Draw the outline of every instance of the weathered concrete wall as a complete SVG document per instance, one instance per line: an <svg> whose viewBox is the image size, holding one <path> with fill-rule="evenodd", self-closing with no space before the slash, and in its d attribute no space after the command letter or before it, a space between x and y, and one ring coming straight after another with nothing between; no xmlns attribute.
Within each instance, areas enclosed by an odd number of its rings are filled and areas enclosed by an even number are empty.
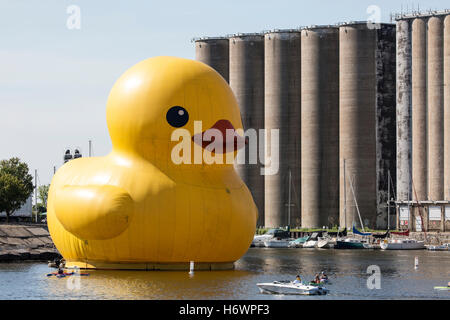
<svg viewBox="0 0 450 320"><path fill-rule="evenodd" d="M265 81L265 99L264 103L265 109L265 129L269 132L274 129L279 131L279 170L277 174L265 175L265 206L266 226L284 226L289 224L294 227L300 225L300 208L301 204L300 197L301 188L300 179L300 166L301 162L300 155L301 141L300 137L301 87L301 68L300 64L301 48L300 32L278 31L280 32L270 32L265 34ZM290 216L288 211L289 197L289 174L291 174L291 207ZM270 151L273 142L269 139L266 147Z"/></svg>
<svg viewBox="0 0 450 320"><path fill-rule="evenodd" d="M428 171L427 124L427 54L426 19L421 18L413 19L412 26L412 168L413 200L428 200L428 194L427 189L428 183ZM415 198L416 193L418 199Z"/></svg>
<svg viewBox="0 0 450 320"><path fill-rule="evenodd" d="M346 159L346 175L345 179L342 166L340 172L340 225L351 227L354 220L359 227L359 220L357 208L354 199L358 202L359 209L362 218L366 225L375 226L376 222L376 191L377 187L376 180L376 128L375 124L376 118L375 107L376 82L375 69L376 31L367 28L367 24L356 24L354 25L344 25L339 28L340 50L340 61L339 80L340 84L339 97L340 119L339 127L340 131L339 138L341 166ZM344 216L344 199L346 199L346 216ZM347 192L344 196L344 187Z"/></svg>
<svg viewBox="0 0 450 320"><path fill-rule="evenodd" d="M428 196L429 200L442 200L444 196L444 121L443 68L443 22L442 17L437 16L435 17L430 17L428 21L427 46L427 54L428 60L427 67L427 91L428 113Z"/></svg>
<svg viewBox="0 0 450 320"><path fill-rule="evenodd" d="M444 199L450 201L450 15L446 15L444 22L444 89L444 180Z"/></svg>
<svg viewBox="0 0 450 320"><path fill-rule="evenodd" d="M397 120L397 176L397 200L404 201L411 199L411 187L412 163L411 155L412 151L411 104L412 97L411 76L411 25L410 20L401 20L397 22L396 31L396 38L397 54L396 61L397 67L396 72Z"/></svg>
<svg viewBox="0 0 450 320"><path fill-rule="evenodd" d="M376 94L376 153L377 209L376 227L383 229L387 227L387 203L389 196L393 199L393 192L396 188L396 161L397 157L396 138L396 30L395 25L382 24L380 29L377 30L376 49L375 56L376 62L376 85L377 89ZM389 175L391 179L389 182Z"/></svg>
<svg viewBox="0 0 450 320"><path fill-rule="evenodd" d="M245 34L233 36L229 38L230 54L229 52L230 66L230 76L229 80L230 86L236 96L238 104L240 108L244 130L253 129L257 132L264 127L264 37L260 34ZM250 155L249 145L247 145L244 151L246 155L246 165L237 165L235 166L240 176L246 184L251 192L258 210L257 226L268 225L273 221L265 221L264 204L264 176L260 174L262 166L260 162L257 154ZM256 157L259 161L255 164L249 164L247 160L251 157Z"/></svg>
<svg viewBox="0 0 450 320"><path fill-rule="evenodd" d="M339 29L334 27L312 28L302 30L302 99L301 131L302 139L302 227L313 228L338 225L339 221Z"/></svg>

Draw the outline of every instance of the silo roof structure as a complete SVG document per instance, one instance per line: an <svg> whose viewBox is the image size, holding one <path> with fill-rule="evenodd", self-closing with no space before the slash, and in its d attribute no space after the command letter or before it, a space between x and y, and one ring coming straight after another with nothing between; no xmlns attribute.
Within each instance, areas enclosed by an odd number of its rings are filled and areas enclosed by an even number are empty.
<svg viewBox="0 0 450 320"><path fill-rule="evenodd" d="M195 48L196 60L200 61L210 66L218 72L228 83L229 79L229 41L227 37L202 37L192 39L195 43Z"/></svg>

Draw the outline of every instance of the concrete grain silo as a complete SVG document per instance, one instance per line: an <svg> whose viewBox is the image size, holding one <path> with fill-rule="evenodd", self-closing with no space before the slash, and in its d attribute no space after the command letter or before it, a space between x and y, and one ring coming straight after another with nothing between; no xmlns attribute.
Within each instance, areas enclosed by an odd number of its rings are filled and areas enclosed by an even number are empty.
<svg viewBox="0 0 450 320"><path fill-rule="evenodd" d="M290 225L295 227L300 225L301 190L300 171L300 158L301 140L300 136L301 88L301 65L300 61L301 51L301 39L299 30L275 30L265 34L264 46L265 56L264 60L265 80L265 97L264 101L265 113L265 128L270 136L271 130L279 130L279 158L278 173L265 175L265 225L274 227ZM274 142L269 138L266 145L267 150L271 150Z"/></svg>
<svg viewBox="0 0 450 320"><path fill-rule="evenodd" d="M387 212L386 207L389 171L395 183L396 162L395 83L395 25L381 24L379 29L369 28L369 24L364 22L341 25L339 29L340 63L339 77L340 139L340 225L350 227L353 222L360 226L359 212L364 226L380 228L387 227ZM346 175L344 178L343 163L345 159Z"/></svg>
<svg viewBox="0 0 450 320"><path fill-rule="evenodd" d="M428 182L428 158L427 154L428 150L427 145L427 43L427 23L425 18L415 18L412 23L412 172L413 200L428 200L428 194L427 190Z"/></svg>
<svg viewBox="0 0 450 320"><path fill-rule="evenodd" d="M398 20L396 26L396 31L397 35L396 42L397 54L396 63L397 67L396 72L396 81L397 85L396 90L397 100L396 98L397 110L397 200L402 201L410 200L412 195L411 180L412 170L412 160L411 117L412 88L411 79L411 24L410 20Z"/></svg>
<svg viewBox="0 0 450 320"><path fill-rule="evenodd" d="M444 101L443 74L444 70L443 65L443 19L439 16L433 16L428 19L427 38L427 79L428 135L428 199L436 201L444 199Z"/></svg>
<svg viewBox="0 0 450 320"><path fill-rule="evenodd" d="M205 38L195 39L195 54L196 60L200 61L210 66L216 70L228 83L229 79L229 42L228 38L224 37L209 37Z"/></svg>
<svg viewBox="0 0 450 320"><path fill-rule="evenodd" d="M444 199L450 201L450 15L446 15L444 21L444 141L444 185Z"/></svg>
<svg viewBox="0 0 450 320"><path fill-rule="evenodd" d="M339 29L335 27L312 27L302 30L301 37L302 43L301 62L302 98L301 127L302 145L301 159L302 201L302 227L311 228L338 225L339 221Z"/></svg>
<svg viewBox="0 0 450 320"><path fill-rule="evenodd" d="M237 34L229 37L229 83L237 99L241 112L242 120L245 132L250 129L258 135L260 129L264 129L264 36L261 34ZM260 147L259 145L256 149L252 147L256 142L259 144L259 136L254 142L254 136L250 136L248 144L245 149L245 164L236 164L236 169L252 193L255 203L258 209L258 217L257 226L264 226L264 177L261 173L262 166L258 154Z"/></svg>

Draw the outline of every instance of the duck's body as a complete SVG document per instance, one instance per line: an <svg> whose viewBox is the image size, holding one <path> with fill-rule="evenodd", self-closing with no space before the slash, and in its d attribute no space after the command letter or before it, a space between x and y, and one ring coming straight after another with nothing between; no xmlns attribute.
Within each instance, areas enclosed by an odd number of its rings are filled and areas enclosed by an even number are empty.
<svg viewBox="0 0 450 320"><path fill-rule="evenodd" d="M108 122L113 143L113 151L105 157L76 159L65 164L54 176L49 193L48 210L48 225L54 243L67 262L66 267L144 269L168 269L187 268L189 262L194 261L197 267L209 269L228 268L245 253L251 242L255 230L257 211L249 191L230 164L213 165L197 164L174 164L170 158L172 148L175 143L170 141L170 132L160 132L136 138L145 128L154 126L159 117L147 124L138 121L138 125L130 129L126 116L117 115L116 102L125 96L113 91L123 88L119 80L112 92L108 104ZM209 70L195 62L194 67L210 76ZM242 126L233 109L230 121ZM154 69L154 62L136 70ZM181 63L176 58L165 58L171 63ZM218 119L208 119L209 125ZM183 66L187 63L185 59L180 59ZM131 98L136 105L135 93ZM176 102L166 102L169 107ZM163 105L164 114L168 106ZM165 98L172 99L173 93ZM139 107L128 111L135 112ZM123 121L125 130L121 127Z"/></svg>

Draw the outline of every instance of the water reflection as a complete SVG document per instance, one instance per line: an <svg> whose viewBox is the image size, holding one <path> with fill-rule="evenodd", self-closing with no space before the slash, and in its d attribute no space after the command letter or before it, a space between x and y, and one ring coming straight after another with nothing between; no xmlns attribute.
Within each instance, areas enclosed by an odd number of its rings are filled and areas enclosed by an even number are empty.
<svg viewBox="0 0 450 320"><path fill-rule="evenodd" d="M450 252L408 251L342 250L286 249L251 248L244 257L235 263L235 271L197 271L192 278L187 272L169 271L89 271L90 277L80 277L80 290L69 290L67 285L70 278L60 279L53 277L47 278L46 274L51 271L44 263L8 263L0 264L0 299L401 299L406 298L437 299L441 298L450 299L450 292L433 290L434 286L445 285L450 279ZM265 295L260 293L255 283L277 280L293 280L296 274L300 274L304 280L309 281L320 271L326 271L331 281L329 295L317 297ZM367 286L368 273L366 268L371 265L378 265L381 271L381 290L370 290ZM419 259L419 270L414 270L414 259L417 255Z"/></svg>

